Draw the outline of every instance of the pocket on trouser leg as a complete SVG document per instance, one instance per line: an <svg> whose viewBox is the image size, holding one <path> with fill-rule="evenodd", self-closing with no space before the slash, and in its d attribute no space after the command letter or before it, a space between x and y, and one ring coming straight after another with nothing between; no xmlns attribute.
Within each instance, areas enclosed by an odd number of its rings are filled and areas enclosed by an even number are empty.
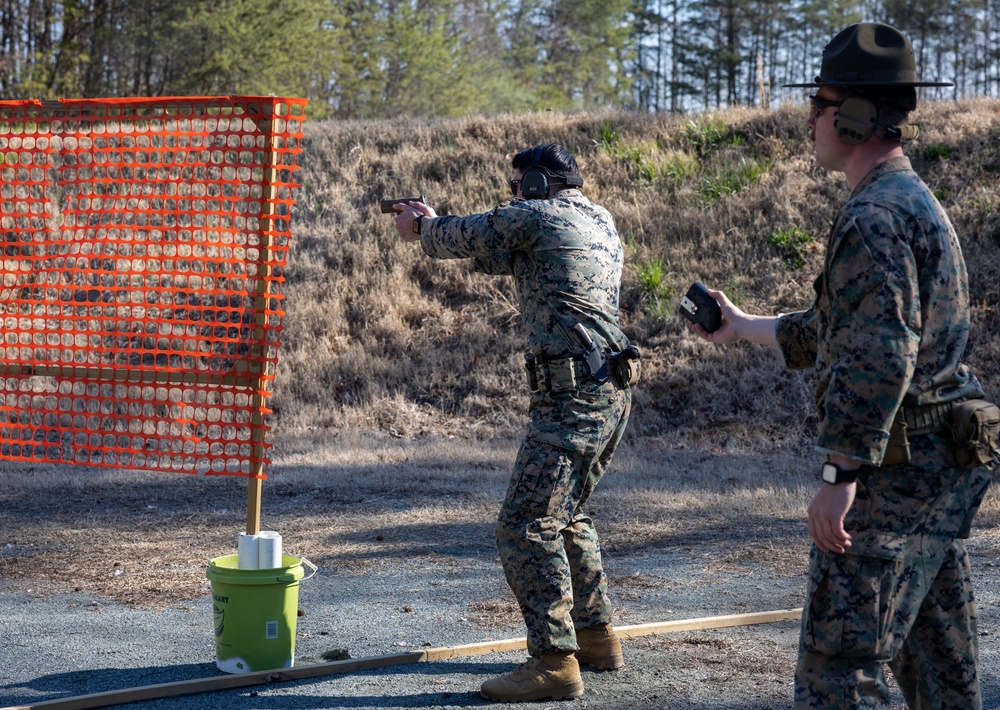
<svg viewBox="0 0 1000 710"><path fill-rule="evenodd" d="M567 523L573 510L572 498L579 475L581 455L546 443L527 439L522 447L515 465L516 472L507 493L502 514L514 512L519 516L537 517L552 516Z"/></svg>
<svg viewBox="0 0 1000 710"><path fill-rule="evenodd" d="M806 650L828 656L863 659L888 659L894 655L893 619L896 611L896 604L893 593L902 570L902 560L850 554L829 554L813 549L817 557L811 569L806 613L803 620L803 644Z"/></svg>

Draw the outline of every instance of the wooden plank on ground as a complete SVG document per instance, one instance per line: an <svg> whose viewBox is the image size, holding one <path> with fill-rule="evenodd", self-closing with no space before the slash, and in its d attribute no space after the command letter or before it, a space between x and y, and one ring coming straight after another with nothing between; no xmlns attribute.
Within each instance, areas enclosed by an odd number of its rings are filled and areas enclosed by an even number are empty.
<svg viewBox="0 0 1000 710"><path fill-rule="evenodd" d="M638 625L615 627L616 634L622 639L654 634L720 628L798 620L801 616L802 608L719 616L651 623ZM506 651L526 649L526 638L520 638L501 641L491 641L459 646L426 649L424 653L427 661L434 661Z"/></svg>
<svg viewBox="0 0 1000 710"><path fill-rule="evenodd" d="M526 638L484 642L450 647L431 648L423 651L426 661L436 661L454 658L484 655L491 653L526 649Z"/></svg>
<svg viewBox="0 0 1000 710"><path fill-rule="evenodd" d="M697 630L721 628L769 623L792 620L797 620L801 618L802 608L792 609L688 619L619 627L615 627L616 634L620 637L627 638L653 634Z"/></svg>
<svg viewBox="0 0 1000 710"><path fill-rule="evenodd" d="M6 710L83 710L154 699L187 695L311 678L321 676L416 663L423 660L423 653L419 651L382 656L354 659L294 667L286 669L263 671L173 682L71 697L0 709Z"/></svg>
<svg viewBox="0 0 1000 710"><path fill-rule="evenodd" d="M526 649L526 638L518 638L448 647L434 648L404 653L307 665L278 670L264 671L174 682L92 694L4 708L0 710L84 710L159 698L172 697L276 683L427 661L436 661L508 651ZM622 639L662 633L722 628L769 623L800 619L802 608L709 617L616 627L616 632Z"/></svg>

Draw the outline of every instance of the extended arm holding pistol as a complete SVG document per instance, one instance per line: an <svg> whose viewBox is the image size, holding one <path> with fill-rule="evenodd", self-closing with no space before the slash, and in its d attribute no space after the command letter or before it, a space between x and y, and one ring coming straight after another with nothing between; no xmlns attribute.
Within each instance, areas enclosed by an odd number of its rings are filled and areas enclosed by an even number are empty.
<svg viewBox="0 0 1000 710"><path fill-rule="evenodd" d="M420 238L422 222L427 218L432 219L437 216L434 210L426 204L426 197L421 196L380 200L380 208L383 213L395 213L395 227L401 238L405 241L415 241Z"/></svg>

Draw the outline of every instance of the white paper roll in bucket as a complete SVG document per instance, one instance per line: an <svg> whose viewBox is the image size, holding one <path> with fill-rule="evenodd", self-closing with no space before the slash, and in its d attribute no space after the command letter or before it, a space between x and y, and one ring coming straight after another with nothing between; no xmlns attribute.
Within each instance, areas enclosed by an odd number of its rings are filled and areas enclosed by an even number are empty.
<svg viewBox="0 0 1000 710"><path fill-rule="evenodd" d="M259 536L240 532L238 542L238 569L259 569Z"/></svg>
<svg viewBox="0 0 1000 710"><path fill-rule="evenodd" d="M258 569L269 569L282 567L282 542L281 535L274 531L260 531L258 538Z"/></svg>

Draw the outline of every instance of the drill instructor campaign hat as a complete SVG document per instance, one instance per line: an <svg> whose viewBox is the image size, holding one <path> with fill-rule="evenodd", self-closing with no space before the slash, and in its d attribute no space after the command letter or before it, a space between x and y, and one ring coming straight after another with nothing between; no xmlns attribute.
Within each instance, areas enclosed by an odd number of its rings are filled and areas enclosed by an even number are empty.
<svg viewBox="0 0 1000 710"><path fill-rule="evenodd" d="M916 71L913 49L906 37L896 29L886 24L869 22L851 25L836 35L823 49L820 73L811 83L785 84L786 88L830 86L853 87L878 86L917 87L952 86L952 82L936 82L918 81Z"/></svg>

